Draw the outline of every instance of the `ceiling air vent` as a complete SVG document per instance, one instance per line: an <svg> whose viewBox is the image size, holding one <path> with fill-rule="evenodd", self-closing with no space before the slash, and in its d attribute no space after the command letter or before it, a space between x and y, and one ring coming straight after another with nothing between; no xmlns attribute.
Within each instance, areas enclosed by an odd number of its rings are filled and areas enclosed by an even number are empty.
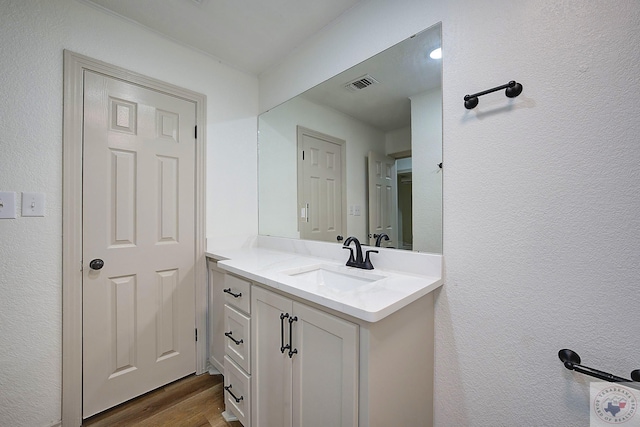
<svg viewBox="0 0 640 427"><path fill-rule="evenodd" d="M345 85L345 88L353 92L364 89L375 84L380 83L375 79L367 74L356 79L352 81Z"/></svg>

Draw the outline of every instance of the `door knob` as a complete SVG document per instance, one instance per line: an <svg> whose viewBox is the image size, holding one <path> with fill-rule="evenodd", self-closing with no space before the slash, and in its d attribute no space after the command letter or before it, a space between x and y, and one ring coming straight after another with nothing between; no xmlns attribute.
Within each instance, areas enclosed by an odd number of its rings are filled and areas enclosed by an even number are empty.
<svg viewBox="0 0 640 427"><path fill-rule="evenodd" d="M100 259L94 259L90 261L89 266L92 270L98 270L102 269L104 265L104 261Z"/></svg>

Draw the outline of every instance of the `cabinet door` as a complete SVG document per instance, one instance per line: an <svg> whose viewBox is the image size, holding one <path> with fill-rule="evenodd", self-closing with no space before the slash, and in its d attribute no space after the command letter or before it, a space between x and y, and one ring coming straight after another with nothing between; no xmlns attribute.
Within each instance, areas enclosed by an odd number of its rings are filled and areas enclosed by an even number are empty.
<svg viewBox="0 0 640 427"><path fill-rule="evenodd" d="M358 427L358 326L342 319L299 303L294 302L293 311L298 320L293 323L293 338L292 346L297 352L293 357L293 427Z"/></svg>
<svg viewBox="0 0 640 427"><path fill-rule="evenodd" d="M292 311L292 301L288 299L253 285L251 296L252 364L252 427L292 427L291 410L291 398L292 394L291 383L291 361L287 350L281 351L281 347L288 342L289 323L287 317L281 320L280 315L285 314L291 317ZM283 323L285 332L284 343L282 342L281 329Z"/></svg>
<svg viewBox="0 0 640 427"><path fill-rule="evenodd" d="M224 310L225 300L223 291L225 272L218 267L216 261L209 259L208 262L209 304L209 329L208 338L210 362L217 369L224 374L224 363L225 347L224 324L225 311Z"/></svg>

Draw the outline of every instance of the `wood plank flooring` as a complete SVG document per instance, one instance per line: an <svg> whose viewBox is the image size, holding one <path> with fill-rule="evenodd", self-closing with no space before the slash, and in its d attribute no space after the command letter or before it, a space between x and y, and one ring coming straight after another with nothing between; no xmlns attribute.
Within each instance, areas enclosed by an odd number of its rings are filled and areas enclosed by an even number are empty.
<svg viewBox="0 0 640 427"><path fill-rule="evenodd" d="M83 426L100 427L121 427L128 426L151 427L243 427L239 422L227 423L221 415L224 410L223 381L223 375L211 375L205 374L198 376L192 375L172 383L104 412L84 420Z"/></svg>

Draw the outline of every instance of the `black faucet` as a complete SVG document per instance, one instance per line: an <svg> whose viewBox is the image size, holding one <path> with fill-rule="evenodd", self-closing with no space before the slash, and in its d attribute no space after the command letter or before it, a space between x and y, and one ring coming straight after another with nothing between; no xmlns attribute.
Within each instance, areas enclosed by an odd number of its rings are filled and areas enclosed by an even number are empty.
<svg viewBox="0 0 640 427"><path fill-rule="evenodd" d="M376 238L375 246L379 248L381 244L381 240L384 238L385 241L389 241L389 237L387 234L383 233L379 234L374 234L373 237Z"/></svg>
<svg viewBox="0 0 640 427"><path fill-rule="evenodd" d="M366 256L363 261L362 247L360 243L357 238L352 236L347 238L344 242L343 249L350 249L350 256L345 266L349 266L364 269L370 270L374 269L374 268L370 260L370 252L378 253L378 250L370 250L366 251ZM354 256L353 250L350 246L351 242L355 242L356 248L356 255L354 259Z"/></svg>

